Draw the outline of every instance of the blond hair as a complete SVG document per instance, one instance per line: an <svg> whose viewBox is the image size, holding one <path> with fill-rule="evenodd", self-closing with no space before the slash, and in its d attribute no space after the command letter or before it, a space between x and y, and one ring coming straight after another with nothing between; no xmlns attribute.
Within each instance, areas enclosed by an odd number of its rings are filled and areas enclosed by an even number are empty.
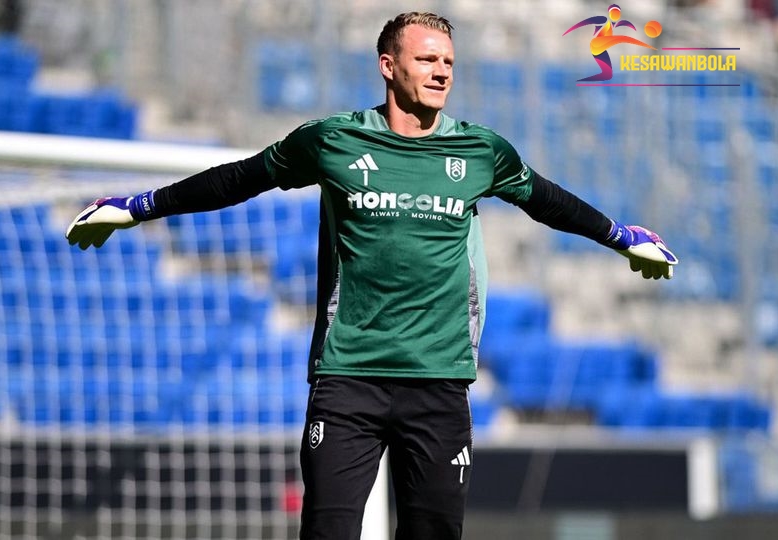
<svg viewBox="0 0 778 540"><path fill-rule="evenodd" d="M409 12L403 13L388 21L383 28L379 36L377 44L378 55L386 53L391 54L397 54L400 50L401 37L403 29L410 25L416 24L426 28L440 31L451 37L453 28L452 24L444 17L428 12Z"/></svg>

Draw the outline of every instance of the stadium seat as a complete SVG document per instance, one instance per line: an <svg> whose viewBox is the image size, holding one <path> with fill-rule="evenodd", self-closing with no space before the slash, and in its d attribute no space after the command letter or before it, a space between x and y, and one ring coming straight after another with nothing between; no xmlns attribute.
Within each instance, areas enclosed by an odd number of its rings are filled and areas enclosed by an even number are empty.
<svg viewBox="0 0 778 540"><path fill-rule="evenodd" d="M187 394L184 387L180 382L155 376L152 380L139 374L131 375L107 374L102 371L78 371L48 369L45 377L30 378L26 375L15 374L10 381L13 413L18 421L24 424L58 426L62 428L93 429L158 430L183 417L181 403Z"/></svg>
<svg viewBox="0 0 778 540"><path fill-rule="evenodd" d="M230 364L233 369L261 372L274 369L284 371L295 369L300 373L304 374L306 369L311 335L311 330L271 332L266 328L245 324L243 325L232 325L228 330L230 337L229 351L230 355Z"/></svg>
<svg viewBox="0 0 778 540"><path fill-rule="evenodd" d="M485 95L489 94L496 91L507 92L511 97L519 98L525 88L525 76L522 66L513 62L483 59L477 62L477 80L484 85Z"/></svg>
<svg viewBox="0 0 778 540"><path fill-rule="evenodd" d="M268 290L263 287L256 286L243 277L237 278L229 275L207 274L200 273L172 282L153 282L149 294L153 311L162 320L170 316L174 316L191 321L195 319L202 324L206 320L210 323L249 321L260 325L264 325L272 305L272 298Z"/></svg>
<svg viewBox="0 0 778 540"><path fill-rule="evenodd" d="M373 107L383 102L384 98L384 87L379 77L367 77L363 74L375 72L376 68L377 57L373 51L348 51L340 50L333 55L337 65L337 76L331 80L332 86L330 94L332 101L328 104L331 110L343 111L352 110L361 110Z"/></svg>
<svg viewBox="0 0 778 540"><path fill-rule="evenodd" d="M617 428L638 427L655 427L662 424L662 419L658 404L660 397L657 390L651 385L643 387L618 387L604 390L596 411L596 420L599 425Z"/></svg>
<svg viewBox="0 0 778 540"><path fill-rule="evenodd" d="M575 82L587 75L583 66L577 66L578 70L567 66L546 64L541 73L543 95L556 99L560 99L566 94L573 92L576 87Z"/></svg>
<svg viewBox="0 0 778 540"><path fill-rule="evenodd" d="M318 239L315 233L296 233L278 234L276 250L277 256L271 270L271 275L273 282L273 291L283 301L300 305L314 305L316 298L316 280L318 256Z"/></svg>
<svg viewBox="0 0 778 540"><path fill-rule="evenodd" d="M725 142L727 139L727 132L726 119L713 110L702 108L694 122L694 133L697 144L704 144L712 142Z"/></svg>
<svg viewBox="0 0 778 540"><path fill-rule="evenodd" d="M597 422L604 426L630 428L687 429L696 429L726 431L740 431L751 430L764 431L768 428L770 421L769 409L752 397L740 395L703 395L699 394L677 395L664 395L656 388L644 387L633 391L626 391L622 389L611 389L600 402L597 413Z"/></svg>
<svg viewBox="0 0 778 540"><path fill-rule="evenodd" d="M227 372L227 378L216 378L204 382L196 387L191 404L185 414L185 421L201 425L209 425L215 429L238 430L261 427L273 429L280 429L286 427L298 427L304 423L304 412L306 404L308 387L306 383L298 377L274 377L248 372Z"/></svg>
<svg viewBox="0 0 778 540"><path fill-rule="evenodd" d="M27 89L30 85L39 68L40 60L36 51L15 36L3 35L0 39L0 85L5 88L11 88L18 93Z"/></svg>
<svg viewBox="0 0 778 540"><path fill-rule="evenodd" d="M315 81L316 67L313 60L316 56L307 44L299 42L264 40L256 45L257 100L262 109L273 111L302 112L314 110L318 103L319 97L316 91L317 85Z"/></svg>
<svg viewBox="0 0 778 540"><path fill-rule="evenodd" d="M774 116L774 112L769 106L761 101L754 101L745 103L744 112L743 125L758 143L774 143L778 134L778 128L773 120Z"/></svg>
<svg viewBox="0 0 778 540"><path fill-rule="evenodd" d="M494 372L495 376L505 390L507 399L513 407L535 409L593 411L597 409L605 391L612 388L630 388L653 385L656 378L656 361L653 355L632 343L589 342L585 343L564 343L547 336L543 338L522 341L511 360Z"/></svg>
<svg viewBox="0 0 778 540"><path fill-rule="evenodd" d="M475 429L482 429L491 425L499 408L498 402L494 397L488 396L473 397L471 394L470 405L471 413L473 425Z"/></svg>
<svg viewBox="0 0 778 540"><path fill-rule="evenodd" d="M509 363L514 354L523 347L524 340L536 336L545 336L549 329L550 319L550 307L547 299L534 291L526 290L509 290L491 289L487 295L485 323L479 349L479 360L493 370L500 371L505 364Z"/></svg>
<svg viewBox="0 0 778 540"><path fill-rule="evenodd" d="M523 333L544 333L549 330L550 318L550 306L547 298L536 291L525 289L505 289L493 288L488 291L486 306L486 322L484 330L485 335L491 337L496 333L502 333L508 331Z"/></svg>
<svg viewBox="0 0 778 540"><path fill-rule="evenodd" d="M310 198L303 199L282 195L264 194L239 205L210 212L170 216L165 220L173 238L174 249L180 253L204 256L223 256L232 257L249 254L257 261L264 261L269 264L276 259L277 234L286 234L290 229L296 232L307 226L309 213ZM316 222L312 228L308 227L314 234L318 223L318 198L315 198Z"/></svg>
<svg viewBox="0 0 778 540"><path fill-rule="evenodd" d="M20 92L19 89L12 86L6 86L4 80L0 77L0 130L27 132L35 132L40 131L40 116L37 112L37 102L35 97L26 92Z"/></svg>
<svg viewBox="0 0 778 540"><path fill-rule="evenodd" d="M134 138L137 120L137 107L124 99L118 92L100 91L94 93L65 95L51 94L37 94L36 98L40 103L36 106L40 108L39 114L42 121L41 131L50 134L126 139Z"/></svg>

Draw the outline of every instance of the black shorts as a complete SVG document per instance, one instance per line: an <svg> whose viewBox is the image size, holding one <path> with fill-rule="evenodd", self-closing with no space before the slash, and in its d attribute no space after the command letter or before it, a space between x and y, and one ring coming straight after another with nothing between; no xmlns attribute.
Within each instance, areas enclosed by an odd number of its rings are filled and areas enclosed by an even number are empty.
<svg viewBox="0 0 778 540"><path fill-rule="evenodd" d="M376 478L380 459L385 449L389 448L389 461L397 508L397 540L461 539L464 511L472 460L472 426L468 396L468 381L431 379L359 378L336 376L323 376L312 383L309 397L306 426L301 447L301 465L305 488L300 539L359 540L365 503Z"/></svg>

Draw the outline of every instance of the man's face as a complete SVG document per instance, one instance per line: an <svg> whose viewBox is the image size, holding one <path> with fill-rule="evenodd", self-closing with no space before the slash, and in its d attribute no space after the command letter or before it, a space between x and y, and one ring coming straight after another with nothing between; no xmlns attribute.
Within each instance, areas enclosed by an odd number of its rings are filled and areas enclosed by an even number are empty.
<svg viewBox="0 0 778 540"><path fill-rule="evenodd" d="M391 79L389 83L394 92L396 101L407 110L422 109L438 111L443 108L453 81L453 72L454 54L452 41L445 33L418 25L409 25L403 29L401 36L401 49L392 57Z"/></svg>

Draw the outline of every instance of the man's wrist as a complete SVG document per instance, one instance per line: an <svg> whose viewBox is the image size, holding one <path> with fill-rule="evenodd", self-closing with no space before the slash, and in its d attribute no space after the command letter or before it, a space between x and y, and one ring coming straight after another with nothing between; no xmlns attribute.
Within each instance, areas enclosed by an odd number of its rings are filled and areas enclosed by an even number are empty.
<svg viewBox="0 0 778 540"><path fill-rule="evenodd" d="M146 221L154 219L158 217L155 211L154 200L154 189L140 194L130 198L128 209L133 219L137 221Z"/></svg>
<svg viewBox="0 0 778 540"><path fill-rule="evenodd" d="M616 221L612 221L611 229L604 243L609 247L618 250L624 250L631 246L633 237L632 232L624 225Z"/></svg>

